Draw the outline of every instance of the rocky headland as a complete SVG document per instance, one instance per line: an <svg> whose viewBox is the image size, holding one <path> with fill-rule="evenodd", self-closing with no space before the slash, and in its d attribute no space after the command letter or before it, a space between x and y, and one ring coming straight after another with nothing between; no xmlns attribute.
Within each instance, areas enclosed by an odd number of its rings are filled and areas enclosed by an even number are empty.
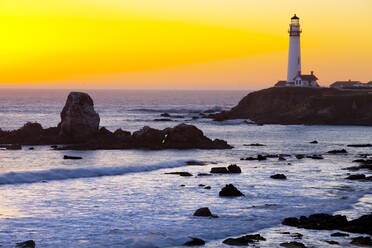
<svg viewBox="0 0 372 248"><path fill-rule="evenodd" d="M249 119L259 124L296 124L319 125L372 125L372 95L367 92L348 90L340 90L333 88L316 88L294 87L274 87L253 92L244 97L238 104L230 110L216 114L209 115L209 117L217 121L236 119Z"/></svg>
<svg viewBox="0 0 372 248"><path fill-rule="evenodd" d="M233 148L226 141L217 139L212 140L204 135L202 131L193 125L181 124L174 127L161 130L156 129L146 126L139 130L132 133L119 129L113 132L103 127L99 127L100 119L99 114L95 111L93 100L88 94L80 92L71 92L61 113L61 120L57 127L44 128L38 123L29 122L17 130L7 131L0 130L0 146L4 148L13 150L20 149L22 145L63 145L61 146L54 146L55 149L87 150L106 149L228 149Z"/></svg>

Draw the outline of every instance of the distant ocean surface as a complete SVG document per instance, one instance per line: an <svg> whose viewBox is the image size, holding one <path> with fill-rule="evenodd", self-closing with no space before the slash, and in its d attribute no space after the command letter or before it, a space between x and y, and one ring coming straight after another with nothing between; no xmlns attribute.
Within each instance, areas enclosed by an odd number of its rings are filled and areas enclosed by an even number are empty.
<svg viewBox="0 0 372 248"><path fill-rule="evenodd" d="M96 151L55 151L44 145L28 151L28 146L18 151L0 150L0 247L13 247L16 242L32 239L37 242L37 247L55 248L132 247L178 247L191 237L202 238L208 242L206 247L224 247L220 241L226 237L277 228L285 217L307 215L319 212L347 214L353 218L372 210L371 183L345 180L348 172L340 169L353 165L351 161L363 153L372 153L372 148L350 148L347 144L372 143L372 128L356 126L249 125L243 120L217 122L203 118L191 120L202 111L218 111L231 108L248 92L230 91L92 91L88 91L101 118L101 125L113 131L118 128L132 132L146 125L157 128L164 128L182 123L194 124L209 137L224 139L235 148L231 150L170 150L156 151L134 150ZM4 130L16 129L29 121L41 123L43 127L57 126L69 90L0 90L0 128ZM271 159L264 161L240 161L241 157L255 156L259 154L324 154L324 160L297 159L293 156L286 161ZM207 177L197 177L197 173L208 173L211 167L229 165L238 164L244 173L237 175L215 175ZM224 185L232 183L244 193L246 197L230 199L218 197L218 192ZM192 217L193 212L200 207L208 207L221 218L215 219ZM182 116L168 122L153 121L163 113ZM187 171L195 175L187 178L163 173L174 171ZM348 155L328 155L327 150L346 148ZM188 160L209 161L207 166L186 166ZM287 174L288 180L273 180L269 176L278 173ZM259 247L278 247L272 242L275 238L267 234L268 241ZM63 155L83 156L82 160L72 161L63 159ZM258 147L243 144L260 143L267 145ZM324 243L315 243L316 247L329 247ZM198 184L212 186L209 191ZM313 140L318 140L320 144L309 144ZM312 238L319 239L314 232Z"/></svg>

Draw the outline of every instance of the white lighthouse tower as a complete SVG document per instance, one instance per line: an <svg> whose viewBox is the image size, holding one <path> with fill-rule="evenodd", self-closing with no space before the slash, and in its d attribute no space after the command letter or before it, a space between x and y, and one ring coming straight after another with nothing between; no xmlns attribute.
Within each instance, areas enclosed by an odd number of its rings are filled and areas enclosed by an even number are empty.
<svg viewBox="0 0 372 248"><path fill-rule="evenodd" d="M291 83L295 82L295 77L301 74L301 61L300 40L300 35L302 31L300 27L299 19L300 18L295 15L291 18L291 22L289 31L290 41L289 46L288 61L287 82Z"/></svg>

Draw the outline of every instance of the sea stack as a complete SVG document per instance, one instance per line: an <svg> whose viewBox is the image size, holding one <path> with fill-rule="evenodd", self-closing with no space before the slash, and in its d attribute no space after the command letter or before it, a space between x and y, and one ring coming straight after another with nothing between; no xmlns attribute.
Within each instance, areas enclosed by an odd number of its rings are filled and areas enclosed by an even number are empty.
<svg viewBox="0 0 372 248"><path fill-rule="evenodd" d="M68 138L74 141L83 141L87 140L93 136L97 134L99 126L100 120L99 114L94 110L94 104L92 99L87 93L79 92L71 92L68 96L66 103L61 113L61 121L58 126L60 129L60 135L64 137Z"/></svg>

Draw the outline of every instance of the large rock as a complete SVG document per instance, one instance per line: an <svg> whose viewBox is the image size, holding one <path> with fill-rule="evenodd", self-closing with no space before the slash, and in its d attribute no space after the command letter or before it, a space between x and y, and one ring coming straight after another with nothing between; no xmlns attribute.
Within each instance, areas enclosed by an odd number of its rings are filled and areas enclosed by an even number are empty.
<svg viewBox="0 0 372 248"><path fill-rule="evenodd" d="M98 132L100 118L98 114L94 109L94 105L93 101L90 96L86 93L80 92L71 92L68 97L65 105L61 113L61 122L59 123L60 133L61 136L67 137L75 141L80 142L87 140L95 136Z"/></svg>
<svg viewBox="0 0 372 248"><path fill-rule="evenodd" d="M230 119L249 119L257 123L268 124L308 124L331 125L372 125L372 95L364 91L352 91L340 90L332 88L316 88L294 87L288 87L276 88L274 87L250 93L241 100L238 105L233 108L229 111L209 116L219 121Z"/></svg>

